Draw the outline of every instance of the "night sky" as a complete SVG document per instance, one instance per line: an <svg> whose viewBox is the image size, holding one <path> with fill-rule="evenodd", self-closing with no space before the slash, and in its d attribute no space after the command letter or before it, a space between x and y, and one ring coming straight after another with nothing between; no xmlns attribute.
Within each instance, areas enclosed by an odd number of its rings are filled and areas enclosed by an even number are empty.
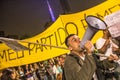
<svg viewBox="0 0 120 80"><path fill-rule="evenodd" d="M45 24L51 20L47 4L46 0L0 0L0 31L4 31L5 33L5 35L19 35L19 36L27 34L28 35L33 36L38 34L45 30ZM106 0L67 0L69 7L69 13L73 13L81 11L89 8L99 4ZM60 14L63 14L64 12L64 11L61 5L59 0L49 0L51 6L53 11L54 11L55 17L58 18ZM65 0L60 0L62 1L64 1Z"/></svg>

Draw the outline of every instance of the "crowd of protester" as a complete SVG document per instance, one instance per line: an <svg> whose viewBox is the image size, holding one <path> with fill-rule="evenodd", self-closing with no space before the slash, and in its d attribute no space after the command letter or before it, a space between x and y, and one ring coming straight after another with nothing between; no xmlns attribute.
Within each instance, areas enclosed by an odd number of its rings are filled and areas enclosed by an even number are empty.
<svg viewBox="0 0 120 80"><path fill-rule="evenodd" d="M67 54L63 55L47 60L34 63L30 64L23 65L9 68L4 69L0 71L0 80L62 80L62 76L63 68L64 60L66 56L66 55Z"/></svg>

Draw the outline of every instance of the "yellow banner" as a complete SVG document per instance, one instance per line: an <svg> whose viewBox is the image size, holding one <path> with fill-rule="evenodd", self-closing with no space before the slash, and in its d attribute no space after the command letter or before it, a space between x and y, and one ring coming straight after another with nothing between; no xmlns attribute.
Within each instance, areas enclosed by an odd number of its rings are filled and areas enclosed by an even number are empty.
<svg viewBox="0 0 120 80"><path fill-rule="evenodd" d="M40 34L28 39L24 39L26 40L24 41L33 42L44 44L47 44L55 46L60 46L65 47L64 41L67 35L73 33L78 34L78 35L82 40L82 38L87 27L86 20L85 22L85 17L88 15L94 15L102 19L104 18L104 16L108 15L118 10L120 10L120 0L108 0L96 6L84 11L72 14L62 15L59 16L59 17L47 30ZM29 48L31 49L29 50L28 50L16 52L11 49L4 44L0 44L0 69L6 68L9 67L22 65L36 62L46 60L50 58L52 58L69 52L68 50L57 48L45 46L37 44L21 43L24 45ZM95 43L95 42L98 38L102 36L102 32L100 31L96 33L96 34L92 40L93 43Z"/></svg>

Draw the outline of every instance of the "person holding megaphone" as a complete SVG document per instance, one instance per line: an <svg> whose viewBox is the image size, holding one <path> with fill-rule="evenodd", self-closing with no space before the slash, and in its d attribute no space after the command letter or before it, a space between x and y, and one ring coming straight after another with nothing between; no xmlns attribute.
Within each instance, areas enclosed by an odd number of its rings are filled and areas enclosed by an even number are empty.
<svg viewBox="0 0 120 80"><path fill-rule="evenodd" d="M88 25L88 26L84 35L81 41L80 40L78 36L74 34L70 34L67 38L66 36L65 43L66 45L70 51L70 54L66 57L64 65L64 72L66 80L97 80L96 70L97 70L95 58L93 55L94 51L94 47L91 41L90 41L98 30L105 30L107 25L106 25L104 21L97 17L96 16L88 15L85 19Z"/></svg>
<svg viewBox="0 0 120 80"><path fill-rule="evenodd" d="M85 45L84 46L85 50L86 49L85 53L84 51L81 47L80 49L80 44L81 42L78 36L74 34L71 34L66 38L65 43L66 45L70 51L70 54L67 56L66 57L64 65L64 69L65 75L66 80L92 80L94 74L96 69L96 65L94 59L92 55L92 50L90 49L94 46L93 45L90 41L86 41Z"/></svg>

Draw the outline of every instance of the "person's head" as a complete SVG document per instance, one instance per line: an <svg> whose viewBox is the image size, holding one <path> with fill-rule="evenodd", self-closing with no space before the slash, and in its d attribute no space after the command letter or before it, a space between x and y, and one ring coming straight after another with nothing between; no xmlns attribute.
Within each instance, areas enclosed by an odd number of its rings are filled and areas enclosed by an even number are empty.
<svg viewBox="0 0 120 80"><path fill-rule="evenodd" d="M11 69L4 69L2 73L1 80L15 80L16 78L16 73Z"/></svg>
<svg viewBox="0 0 120 80"><path fill-rule="evenodd" d="M2 74L2 70L0 70L0 78L1 78ZM0 79L0 80L1 80L1 79Z"/></svg>
<svg viewBox="0 0 120 80"><path fill-rule="evenodd" d="M66 55L62 55L60 56L59 57L59 61L61 65L64 65L64 62Z"/></svg>
<svg viewBox="0 0 120 80"><path fill-rule="evenodd" d="M103 31L103 35L107 37L111 37L110 33L108 29L108 28L104 30Z"/></svg>
<svg viewBox="0 0 120 80"><path fill-rule="evenodd" d="M19 71L22 70L21 66L18 66L18 69Z"/></svg>
<svg viewBox="0 0 120 80"><path fill-rule="evenodd" d="M81 52L80 43L81 42L79 37L78 36L74 34L71 34L67 36L65 40L65 43L69 50L74 51Z"/></svg>

